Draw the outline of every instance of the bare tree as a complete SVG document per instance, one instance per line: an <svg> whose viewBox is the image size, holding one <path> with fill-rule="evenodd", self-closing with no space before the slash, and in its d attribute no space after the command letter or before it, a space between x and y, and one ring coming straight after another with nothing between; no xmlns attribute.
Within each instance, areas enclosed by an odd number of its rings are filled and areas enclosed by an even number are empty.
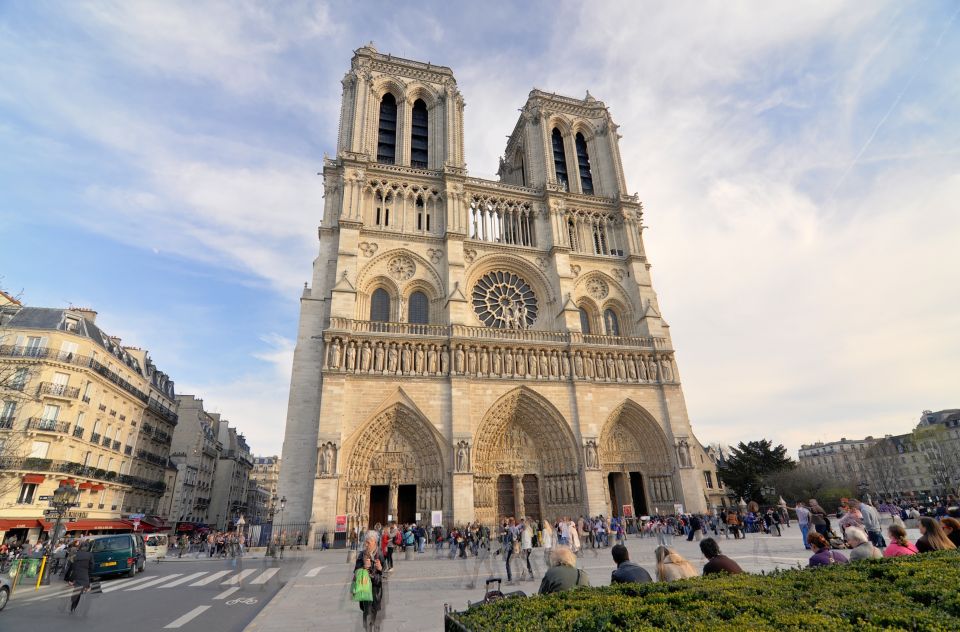
<svg viewBox="0 0 960 632"><path fill-rule="evenodd" d="M39 371L36 361L31 361L30 356L14 346L9 331L0 326L0 496L19 486L20 478L14 474L28 454L30 444L28 440L22 411L26 405L39 401L35 380Z"/></svg>

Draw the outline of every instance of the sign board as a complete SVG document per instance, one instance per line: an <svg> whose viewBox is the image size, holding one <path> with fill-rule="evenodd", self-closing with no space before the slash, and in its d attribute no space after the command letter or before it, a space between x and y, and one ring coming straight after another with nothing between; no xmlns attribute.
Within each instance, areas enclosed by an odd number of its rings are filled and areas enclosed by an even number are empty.
<svg viewBox="0 0 960 632"><path fill-rule="evenodd" d="M640 516L640 518L641 521L648 521L650 520L650 516L648 515L644 515Z"/></svg>
<svg viewBox="0 0 960 632"><path fill-rule="evenodd" d="M420 512L416 512L415 515L415 520L416 522L420 522L422 520L422 516Z"/></svg>
<svg viewBox="0 0 960 632"><path fill-rule="evenodd" d="M394 519L392 515L388 514L387 519L387 521L388 523L393 521L393 519Z"/></svg>
<svg viewBox="0 0 960 632"><path fill-rule="evenodd" d="M623 518L634 518L633 504L627 504L623 506Z"/></svg>
<svg viewBox="0 0 960 632"><path fill-rule="evenodd" d="M66 512L61 516L65 520L75 520L85 518L87 517L87 512ZM44 510L43 514L45 518L56 518L59 512L56 510Z"/></svg>
<svg viewBox="0 0 960 632"><path fill-rule="evenodd" d="M145 514L141 513L132 513L134 514L129 514L128 519L135 521L137 521L142 520L145 516Z"/></svg>
<svg viewBox="0 0 960 632"><path fill-rule="evenodd" d="M347 515L337 515L335 518L335 533L345 533L347 530Z"/></svg>
<svg viewBox="0 0 960 632"><path fill-rule="evenodd" d="M40 501L52 501L54 496L50 495L42 495L38 497L39 502Z"/></svg>
<svg viewBox="0 0 960 632"><path fill-rule="evenodd" d="M134 531L138 531L140 524L140 520L135 518L132 522Z"/></svg>
<svg viewBox="0 0 960 632"><path fill-rule="evenodd" d="M442 510L435 510L431 512L431 527L438 527L442 526L442 518L443 514Z"/></svg>
<svg viewBox="0 0 960 632"><path fill-rule="evenodd" d="M674 513L678 515L683 514L684 512L684 508L682 504L674 504Z"/></svg>

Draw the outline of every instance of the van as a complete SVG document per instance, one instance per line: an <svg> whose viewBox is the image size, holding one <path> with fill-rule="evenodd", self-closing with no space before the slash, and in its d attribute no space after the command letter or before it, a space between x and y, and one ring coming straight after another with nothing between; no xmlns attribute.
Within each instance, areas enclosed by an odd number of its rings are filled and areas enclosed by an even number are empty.
<svg viewBox="0 0 960 632"><path fill-rule="evenodd" d="M145 542L146 558L155 560L159 563L160 559L165 559L168 553L169 537L167 534L157 534L145 535Z"/></svg>
<svg viewBox="0 0 960 632"><path fill-rule="evenodd" d="M99 577L121 574L132 577L138 572L143 572L146 558L144 541L140 534L130 533L86 537L90 543L94 564L93 575Z"/></svg>

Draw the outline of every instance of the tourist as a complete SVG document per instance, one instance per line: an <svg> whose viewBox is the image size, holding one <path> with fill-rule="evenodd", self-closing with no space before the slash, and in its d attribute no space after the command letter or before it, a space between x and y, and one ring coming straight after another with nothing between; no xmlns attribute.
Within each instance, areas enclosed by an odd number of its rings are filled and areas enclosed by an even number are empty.
<svg viewBox="0 0 960 632"><path fill-rule="evenodd" d="M558 546L553 548L550 559L551 566L542 579L539 594L547 594L559 592L582 586L590 586L589 579L586 572L576 567L576 556L570 548L565 546Z"/></svg>
<svg viewBox="0 0 960 632"><path fill-rule="evenodd" d="M691 563L673 550L667 547L659 546L655 550L655 557L657 565L656 569L657 581L671 581L693 577L699 575Z"/></svg>
<svg viewBox="0 0 960 632"><path fill-rule="evenodd" d="M365 630L369 625L371 629L376 629L376 619L380 609L382 597L382 583L384 570L386 562L381 549L378 545L379 536L376 531L370 530L365 536L361 553L357 557L355 565L355 572L361 568L366 569L371 580L373 601L359 601L359 605L363 613L363 624Z"/></svg>
<svg viewBox="0 0 960 632"><path fill-rule="evenodd" d="M549 565L549 555L555 543L555 533L550 520L544 520L543 522L541 534L541 544L544 550L544 561L545 565Z"/></svg>
<svg viewBox="0 0 960 632"><path fill-rule="evenodd" d="M694 513L689 519L689 532L687 535L687 541L693 541L695 537L699 542L702 532L702 523L700 517Z"/></svg>
<svg viewBox="0 0 960 632"><path fill-rule="evenodd" d="M931 552L937 550L951 550L957 547L945 534L939 522L933 518L928 516L920 517L919 524L919 530L922 535L916 542L916 547L920 553Z"/></svg>
<svg viewBox="0 0 960 632"><path fill-rule="evenodd" d="M533 530L530 524L529 516L527 519L521 519L519 527L521 548L524 560L526 564L526 569L521 577L521 580L526 579L530 581L534 580L534 575L530 560L530 556L532 552L533 544Z"/></svg>
<svg viewBox="0 0 960 632"><path fill-rule="evenodd" d="M572 552L576 555L581 549L582 545L577 526L575 522L568 518L568 531L570 539L569 546Z"/></svg>
<svg viewBox="0 0 960 632"><path fill-rule="evenodd" d="M512 559L519 551L519 534L513 518L509 518L504 524L503 532L501 539L504 556L505 566L508 578L508 583L512 583L512 574L511 563Z"/></svg>
<svg viewBox="0 0 960 632"><path fill-rule="evenodd" d="M841 553L832 550L829 542L821 533L811 533L808 537L808 541L814 553L809 560L808 566L812 567L825 566L835 564L847 564L849 561L847 557Z"/></svg>
<svg viewBox="0 0 960 632"><path fill-rule="evenodd" d="M960 520L952 517L945 517L941 519L941 526L945 534L954 545L956 547L960 548Z"/></svg>
<svg viewBox="0 0 960 632"><path fill-rule="evenodd" d="M611 583L650 583L652 579L649 574L644 568L629 560L629 554L627 548L622 544L617 544L612 549L612 556L617 568L612 572L611 579Z"/></svg>
<svg viewBox="0 0 960 632"><path fill-rule="evenodd" d="M729 529L733 534L735 540L741 538L741 525L738 513L734 511L730 511L727 516L727 525Z"/></svg>
<svg viewBox="0 0 960 632"><path fill-rule="evenodd" d="M826 537L830 531L829 523L826 512L814 498L809 500L810 521L814 528L816 533Z"/></svg>
<svg viewBox="0 0 960 632"><path fill-rule="evenodd" d="M909 555L913 555L918 553L916 546L908 540L905 528L901 525L893 524L888 527L888 533L891 539L890 543L883 552L884 557L896 557Z"/></svg>
<svg viewBox="0 0 960 632"><path fill-rule="evenodd" d="M798 501L795 507L791 508L797 515L797 521L801 532L802 538L805 548L809 550L811 548L808 543L807 538L809 531L810 522L811 518L811 514L802 501Z"/></svg>
<svg viewBox="0 0 960 632"><path fill-rule="evenodd" d="M882 552L870 542L867 534L863 528L851 526L845 530L846 541L851 550L849 554L849 558L850 562L869 559L875 559L883 557Z"/></svg>
<svg viewBox="0 0 960 632"><path fill-rule="evenodd" d="M742 568L733 560L722 554L716 541L712 538L708 537L701 541L699 545L704 557L708 560L703 569L703 575L717 574L722 573L739 574L744 572Z"/></svg>

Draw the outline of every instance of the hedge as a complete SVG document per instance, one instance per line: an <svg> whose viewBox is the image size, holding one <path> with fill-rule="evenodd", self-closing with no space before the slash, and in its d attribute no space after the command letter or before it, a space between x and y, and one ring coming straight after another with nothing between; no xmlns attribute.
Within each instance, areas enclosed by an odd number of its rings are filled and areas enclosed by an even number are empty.
<svg viewBox="0 0 960 632"><path fill-rule="evenodd" d="M448 615L446 622L447 631L546 632L579 632L641 630L781 630L789 628L844 630L916 629L927 630L960 630L960 551L941 552L829 566L815 569L795 569L764 575L709 576L667 583L625 584L596 588L581 588L553 595L508 599Z"/></svg>

